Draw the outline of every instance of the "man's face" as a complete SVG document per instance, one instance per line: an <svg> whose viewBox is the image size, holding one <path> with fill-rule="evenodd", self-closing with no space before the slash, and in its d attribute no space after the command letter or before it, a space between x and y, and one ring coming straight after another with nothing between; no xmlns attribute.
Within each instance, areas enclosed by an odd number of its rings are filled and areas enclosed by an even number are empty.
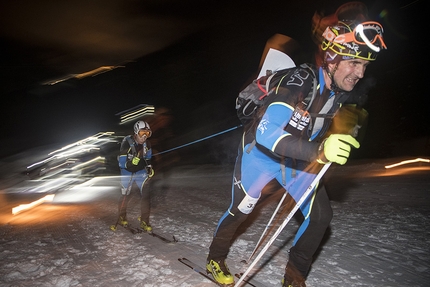
<svg viewBox="0 0 430 287"><path fill-rule="evenodd" d="M351 91L357 83L363 77L369 61L360 59L353 59L349 60L344 60L339 62L337 69L334 73L334 80L336 85L341 89L345 91ZM336 64L333 64L328 66L332 72Z"/></svg>
<svg viewBox="0 0 430 287"><path fill-rule="evenodd" d="M152 133L148 130L143 129L139 130L138 134L135 134L135 139L138 144L143 144L150 135Z"/></svg>
<svg viewBox="0 0 430 287"><path fill-rule="evenodd" d="M146 135L140 136L139 134L135 134L135 139L138 144L142 144L146 141L147 137Z"/></svg>

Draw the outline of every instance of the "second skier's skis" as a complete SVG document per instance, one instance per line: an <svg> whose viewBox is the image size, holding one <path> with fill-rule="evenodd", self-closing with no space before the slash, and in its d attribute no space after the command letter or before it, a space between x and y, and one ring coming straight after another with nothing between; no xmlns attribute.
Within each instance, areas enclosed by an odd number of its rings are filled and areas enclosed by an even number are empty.
<svg viewBox="0 0 430 287"><path fill-rule="evenodd" d="M154 231L148 232L144 230L139 227L133 227L130 225L117 225L129 230L132 234L145 233L146 233L151 236L159 239L166 243L175 243L179 241L173 236L172 239L169 239L163 236L153 232ZM111 225L110 228L112 231L116 231L116 229L117 229L115 225Z"/></svg>

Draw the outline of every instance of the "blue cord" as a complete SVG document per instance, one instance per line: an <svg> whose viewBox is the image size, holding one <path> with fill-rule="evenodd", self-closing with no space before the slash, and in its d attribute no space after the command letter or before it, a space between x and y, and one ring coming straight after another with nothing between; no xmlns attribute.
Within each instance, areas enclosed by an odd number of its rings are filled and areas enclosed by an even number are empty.
<svg viewBox="0 0 430 287"><path fill-rule="evenodd" d="M211 135L206 137L189 143L164 151L154 154L152 155L154 156L166 153L183 147L194 144L195 143L200 142L207 139L217 136L221 134L226 133L233 130L238 128L242 126L243 125L239 125L235 127L234 127L218 133Z"/></svg>

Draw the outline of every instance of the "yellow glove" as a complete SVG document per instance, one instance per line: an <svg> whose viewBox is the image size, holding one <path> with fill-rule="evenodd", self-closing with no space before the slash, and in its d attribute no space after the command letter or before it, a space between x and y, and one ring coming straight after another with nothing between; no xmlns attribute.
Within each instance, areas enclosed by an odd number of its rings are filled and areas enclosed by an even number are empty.
<svg viewBox="0 0 430 287"><path fill-rule="evenodd" d="M154 171L151 165L148 165L146 168L147 173L149 178L153 177L154 173Z"/></svg>
<svg viewBox="0 0 430 287"><path fill-rule="evenodd" d="M332 134L326 139L322 142L319 148L319 151L322 151L319 158L316 161L322 164L325 164L329 162L334 162L339 164L344 165L349 157L351 149L351 146L355 148L359 148L360 146L359 142L355 138L350 135L340 134Z"/></svg>

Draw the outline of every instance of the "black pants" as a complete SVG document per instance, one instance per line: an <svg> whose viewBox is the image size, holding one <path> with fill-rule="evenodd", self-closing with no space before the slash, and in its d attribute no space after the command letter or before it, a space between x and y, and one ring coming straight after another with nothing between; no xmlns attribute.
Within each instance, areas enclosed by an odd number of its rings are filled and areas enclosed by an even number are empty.
<svg viewBox="0 0 430 287"><path fill-rule="evenodd" d="M289 261L300 273L305 279L312 263L314 254L319 247L333 216L332 210L328 196L325 187L321 186L317 191L312 207L310 215L310 221L308 226L294 246L290 250Z"/></svg>
<svg viewBox="0 0 430 287"><path fill-rule="evenodd" d="M328 196L324 186L320 186L315 196L310 215L310 220L308 225L295 245L291 248L290 253L289 261L305 278L312 263L314 255L318 248L331 221L333 214ZM216 231L212 242L209 248L209 253L208 258L217 260L227 258L234 236L238 228L246 219L249 215L241 213L237 208L238 204L243 200L244 192L240 189L235 187L230 212L226 212ZM294 199L288 197L287 202Z"/></svg>
<svg viewBox="0 0 430 287"><path fill-rule="evenodd" d="M119 215L126 218L128 204L133 196L133 192L139 192L140 200L141 220L149 224L150 210L150 196L151 184L151 180L148 180L141 189L137 186L135 182L133 183L131 191L129 195L121 195L118 203L118 207Z"/></svg>

